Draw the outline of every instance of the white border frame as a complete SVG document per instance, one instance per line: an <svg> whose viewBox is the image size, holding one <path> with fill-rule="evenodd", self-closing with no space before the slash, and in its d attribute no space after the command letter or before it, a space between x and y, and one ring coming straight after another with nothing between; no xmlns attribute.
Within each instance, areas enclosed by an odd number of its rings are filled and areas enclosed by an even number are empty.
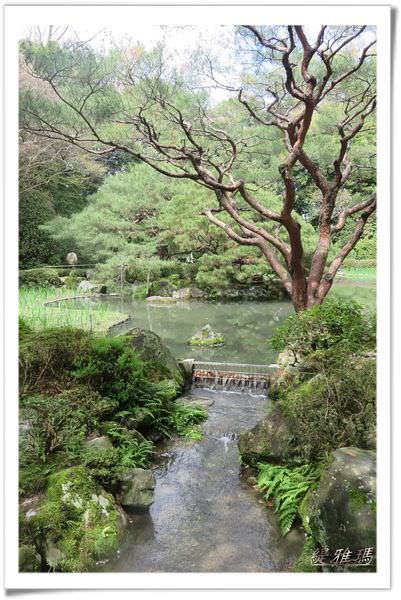
<svg viewBox="0 0 401 600"><path fill-rule="evenodd" d="M5 138L7 143L5 156L6 192L5 213L5 246L6 250L5 277L7 292L5 299L5 329L6 351L5 355L6 391L5 413L6 485L8 491L5 501L5 538L8 542L5 557L5 584L7 589L248 589L327 589L388 589L390 585L390 294L390 68L390 6L364 5L229 5L229 11L226 5L170 5L154 3L145 5L49 5L5 5ZM378 50L378 142L378 269L377 273L378 343L378 439L377 466L378 506L377 573L89 573L76 574L58 573L18 573L18 412L17 408L18 366L18 250L17 246L18 218L18 63L17 43L21 25L85 22L101 27L123 19L127 22L161 24L200 24L208 21L223 24L237 24L251 21L255 24L286 24L290 23L319 24L363 24L377 26Z"/></svg>

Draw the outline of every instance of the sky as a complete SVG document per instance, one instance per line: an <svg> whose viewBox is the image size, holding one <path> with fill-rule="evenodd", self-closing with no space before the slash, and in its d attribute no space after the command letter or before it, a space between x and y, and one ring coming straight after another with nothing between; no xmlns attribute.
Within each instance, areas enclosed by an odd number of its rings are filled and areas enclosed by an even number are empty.
<svg viewBox="0 0 401 600"><path fill-rule="evenodd" d="M162 41L166 42L169 52L169 59L178 69L191 70L191 57L198 47L205 47L213 54L219 57L219 61L224 65L230 65L230 75L235 69L235 61L234 52L230 44L233 38L234 30L232 26L205 25L199 26L194 25L169 27L141 23L141 27L129 26L113 23L112 30L106 26L101 29L71 23L62 39L75 38L82 40L89 41L90 45L100 50L112 48L114 44L143 45L149 51ZM214 87L210 91L211 99L216 103L228 97L232 93ZM54 25L55 38L65 30L65 25ZM44 40L47 36L48 27L43 27L40 32ZM29 30L25 29L21 36L29 35ZM224 73L221 78L224 80Z"/></svg>

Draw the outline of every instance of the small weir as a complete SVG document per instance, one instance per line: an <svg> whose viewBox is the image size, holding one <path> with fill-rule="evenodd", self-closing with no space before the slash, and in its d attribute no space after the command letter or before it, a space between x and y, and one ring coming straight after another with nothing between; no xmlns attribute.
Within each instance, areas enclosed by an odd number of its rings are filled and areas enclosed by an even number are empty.
<svg viewBox="0 0 401 600"><path fill-rule="evenodd" d="M220 363L214 362L194 361L192 367L192 385L196 388L208 388L216 390L249 391L254 391L267 393L269 381L269 374L272 368L268 365L263 365L232 363Z"/></svg>

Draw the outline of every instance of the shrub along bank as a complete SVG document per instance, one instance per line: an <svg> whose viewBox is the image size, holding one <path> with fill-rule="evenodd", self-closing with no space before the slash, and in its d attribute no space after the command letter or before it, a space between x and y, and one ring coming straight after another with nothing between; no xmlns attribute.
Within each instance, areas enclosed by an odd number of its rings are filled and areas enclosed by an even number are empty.
<svg viewBox="0 0 401 600"><path fill-rule="evenodd" d="M366 314L358 303L328 298L323 305L290 317L277 331L271 342L274 348L281 352L278 360L282 365L271 393L274 402L264 420L253 429L240 437L240 450L243 462L256 467L258 474L257 484L268 503L272 503L278 515L283 534L287 534L293 524L302 522L308 535L304 551L296 566L299 571L315 570L321 568L311 565L311 553L322 548L348 548L356 555L360 549L357 540L368 546L375 547L375 457L376 435L376 373L374 320ZM348 568L342 563L332 568Z"/></svg>
<svg viewBox="0 0 401 600"><path fill-rule="evenodd" d="M64 328L34 332L25 322L20 323L20 494L21 512L20 531L21 559L20 570L25 571L40 570L83 571L91 569L97 560L104 558L118 548L126 520L119 503L122 484L131 472L150 467L156 441L175 434L189 435L206 415L202 408L185 406L176 401L183 384L182 375L174 359L155 334L140 330L121 337L97 337L80 330Z"/></svg>

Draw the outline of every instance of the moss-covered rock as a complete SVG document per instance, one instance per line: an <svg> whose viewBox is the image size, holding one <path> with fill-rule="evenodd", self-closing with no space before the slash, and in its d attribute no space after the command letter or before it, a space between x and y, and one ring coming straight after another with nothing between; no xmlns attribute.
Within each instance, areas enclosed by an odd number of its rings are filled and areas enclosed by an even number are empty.
<svg viewBox="0 0 401 600"><path fill-rule="evenodd" d="M297 572L307 573L312 572L319 572L319 567L314 564L312 560L313 554L316 549L315 543L312 537L308 537L305 542L303 549L300 555L296 561L294 565L294 571Z"/></svg>
<svg viewBox="0 0 401 600"><path fill-rule="evenodd" d="M300 508L300 513L305 529L311 533L316 543L323 548L327 548L332 551L339 548L349 548L352 552L362 548L376 548L376 475L375 452L350 447L338 449L332 453L331 462L321 478L318 486L308 492Z"/></svg>
<svg viewBox="0 0 401 600"><path fill-rule="evenodd" d="M177 290L173 292L172 297L179 301L188 301L192 299L199 299L204 297L205 293L200 289L191 287L183 288Z"/></svg>
<svg viewBox="0 0 401 600"><path fill-rule="evenodd" d="M210 347L223 345L225 342L223 335L219 333L214 332L211 326L207 324L198 331L188 340L188 344L195 346L206 346Z"/></svg>
<svg viewBox="0 0 401 600"><path fill-rule="evenodd" d="M34 545L25 545L19 547L19 572L39 572L41 569L41 557Z"/></svg>
<svg viewBox="0 0 401 600"><path fill-rule="evenodd" d="M139 468L135 468L123 474L120 478L122 486L121 497L120 499L123 506L130 509L145 510L152 504L154 496L155 480L153 471Z"/></svg>
<svg viewBox="0 0 401 600"><path fill-rule="evenodd" d="M239 450L243 460L249 464L254 464L260 461L275 462L280 463L284 462L288 464L297 462L297 449L293 444L293 436L277 404L274 404L269 407L267 415L252 429L241 434L239 440Z"/></svg>
<svg viewBox="0 0 401 600"><path fill-rule="evenodd" d="M170 379L174 380L178 390L181 390L184 384L184 378L176 360L171 352L163 343L158 335L151 331L138 328L134 328L126 335L131 346L137 350L142 360L148 363L153 379L159 380L162 379Z"/></svg>
<svg viewBox="0 0 401 600"><path fill-rule="evenodd" d="M29 525L37 547L48 567L54 570L70 572L80 572L89 570L98 560L106 557L118 549L126 520L122 512L115 502L114 498L92 480L83 466L78 466L61 471L50 476L45 497L37 512L30 520Z"/></svg>

